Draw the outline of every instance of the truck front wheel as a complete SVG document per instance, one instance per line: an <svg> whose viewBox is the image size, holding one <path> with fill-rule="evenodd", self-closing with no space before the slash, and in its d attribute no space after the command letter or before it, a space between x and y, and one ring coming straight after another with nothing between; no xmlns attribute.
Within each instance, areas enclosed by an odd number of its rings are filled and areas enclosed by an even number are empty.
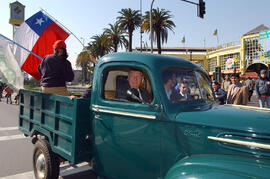
<svg viewBox="0 0 270 179"><path fill-rule="evenodd" d="M59 173L59 158L51 149L49 142L46 140L38 140L35 144L35 146L33 154L33 164L34 172L36 179L58 179Z"/></svg>

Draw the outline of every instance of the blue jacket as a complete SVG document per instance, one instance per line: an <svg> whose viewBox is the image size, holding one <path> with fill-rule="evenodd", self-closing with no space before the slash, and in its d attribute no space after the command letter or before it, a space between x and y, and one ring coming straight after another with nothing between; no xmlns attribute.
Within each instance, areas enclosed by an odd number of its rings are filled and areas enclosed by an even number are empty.
<svg viewBox="0 0 270 179"><path fill-rule="evenodd" d="M270 85L269 85L266 83L270 80L267 78L258 78L255 84L255 88L256 94L257 97L261 97L261 95L270 95Z"/></svg>
<svg viewBox="0 0 270 179"><path fill-rule="evenodd" d="M64 59L60 59L54 54L53 54L45 57L40 65L39 64L38 71L41 75L41 80L40 82L41 86L46 87L62 87L66 86L66 82L71 82L74 78L74 74L72 70L71 64L68 60Z"/></svg>

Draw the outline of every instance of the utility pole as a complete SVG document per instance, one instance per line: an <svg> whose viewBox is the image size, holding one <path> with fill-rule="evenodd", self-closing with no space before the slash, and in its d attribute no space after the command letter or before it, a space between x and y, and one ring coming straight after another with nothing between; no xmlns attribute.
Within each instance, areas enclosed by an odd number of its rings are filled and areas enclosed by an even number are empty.
<svg viewBox="0 0 270 179"><path fill-rule="evenodd" d="M153 53L153 37L152 22L152 9L154 1L155 0L152 0L151 6L150 9L150 32L151 46L151 53Z"/></svg>

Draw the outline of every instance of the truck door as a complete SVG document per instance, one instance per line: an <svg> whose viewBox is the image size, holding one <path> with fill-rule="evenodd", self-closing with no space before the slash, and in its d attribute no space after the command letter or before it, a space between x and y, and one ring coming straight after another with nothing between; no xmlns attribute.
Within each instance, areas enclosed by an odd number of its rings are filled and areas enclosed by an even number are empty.
<svg viewBox="0 0 270 179"><path fill-rule="evenodd" d="M136 179L141 178L154 179L159 178L160 168L160 126L158 102L151 77L148 70L142 66L136 64L131 66L128 64L122 67L109 65L109 68L103 67L102 72L103 76L96 90L100 92L99 95L95 95L95 105L92 105L92 108L94 120L94 128L96 152L94 162L94 168L98 173L110 178L123 178ZM149 96L149 104L140 103L125 96L126 94L122 88L126 89L130 87L129 74L131 70L140 71L142 75L141 83L139 88L141 92L138 97L146 96L145 92L147 92Z"/></svg>

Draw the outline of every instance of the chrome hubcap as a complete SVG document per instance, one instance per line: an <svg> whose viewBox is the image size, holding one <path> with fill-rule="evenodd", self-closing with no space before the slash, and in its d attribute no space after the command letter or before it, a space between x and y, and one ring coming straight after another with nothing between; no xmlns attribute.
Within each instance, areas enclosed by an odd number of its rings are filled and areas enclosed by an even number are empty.
<svg viewBox="0 0 270 179"><path fill-rule="evenodd" d="M38 177L42 179L43 178L45 177L45 158L43 154L42 153L37 157L36 164L36 168Z"/></svg>

